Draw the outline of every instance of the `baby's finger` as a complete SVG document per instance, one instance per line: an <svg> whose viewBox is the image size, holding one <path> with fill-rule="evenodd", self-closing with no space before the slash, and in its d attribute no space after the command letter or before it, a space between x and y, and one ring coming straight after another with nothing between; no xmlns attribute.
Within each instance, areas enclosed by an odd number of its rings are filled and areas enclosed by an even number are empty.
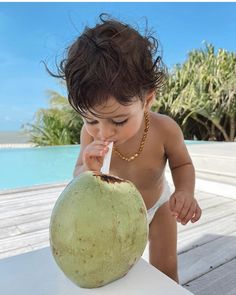
<svg viewBox="0 0 236 295"><path fill-rule="evenodd" d="M172 213L176 216L178 216L182 209L184 204L184 200L180 198L176 198L175 206L172 211Z"/></svg>
<svg viewBox="0 0 236 295"><path fill-rule="evenodd" d="M105 155L109 150L109 148L107 147L105 147L100 150L100 154L101 156L105 156Z"/></svg>
<svg viewBox="0 0 236 295"><path fill-rule="evenodd" d="M105 148L101 147L94 147L93 149L89 149L85 150L83 156L85 160L88 159L90 159L96 157L103 157L104 154L105 156Z"/></svg>
<svg viewBox="0 0 236 295"><path fill-rule="evenodd" d="M191 203L189 203L189 202L185 200L185 201L180 212L179 213L177 221L179 221L179 222L183 220L189 213L189 211L191 208ZM194 212L194 207L192 211Z"/></svg>
<svg viewBox="0 0 236 295"><path fill-rule="evenodd" d="M190 219L194 216L196 208L196 204L192 204L192 205L189 209L187 215L181 220L181 224L185 225L186 224L188 223Z"/></svg>
<svg viewBox="0 0 236 295"><path fill-rule="evenodd" d="M97 142L93 144L94 145L90 147L90 150L94 150L96 149L102 151L103 151L103 150L107 152L109 149L107 144L103 142Z"/></svg>
<svg viewBox="0 0 236 295"><path fill-rule="evenodd" d="M173 211L175 207L176 200L174 196L171 196L169 200L169 207L171 212L173 212Z"/></svg>
<svg viewBox="0 0 236 295"><path fill-rule="evenodd" d="M191 222L193 223L199 220L202 214L202 211L198 204L197 205L197 206L195 210L195 214L193 218L191 218Z"/></svg>
<svg viewBox="0 0 236 295"><path fill-rule="evenodd" d="M93 148L104 148L108 146L109 145L105 143L107 142L97 141L93 143Z"/></svg>

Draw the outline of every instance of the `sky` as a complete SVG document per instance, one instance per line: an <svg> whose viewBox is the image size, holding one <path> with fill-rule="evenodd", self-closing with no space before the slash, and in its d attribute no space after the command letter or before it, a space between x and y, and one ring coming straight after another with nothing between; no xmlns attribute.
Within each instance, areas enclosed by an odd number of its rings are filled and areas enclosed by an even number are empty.
<svg viewBox="0 0 236 295"><path fill-rule="evenodd" d="M79 35L86 26L92 27L97 23L99 14L103 12L108 13L112 16L135 27L139 27L143 33L147 21L149 27L160 42L163 61L170 70L176 63L183 63L186 59L189 52L194 49L204 48L204 42L212 43L216 49L223 48L229 51L236 52L236 3L232 2L225 3L221 2L113 2L72 2L68 3L62 2L27 2L15 3L0 2L0 131L19 131L23 124L32 123L37 109L49 107L48 100L48 90L54 90L66 96L66 89L60 85L58 80L50 76L46 71L42 61L45 61L50 68L55 70L55 60L59 61L64 56L65 50Z"/></svg>

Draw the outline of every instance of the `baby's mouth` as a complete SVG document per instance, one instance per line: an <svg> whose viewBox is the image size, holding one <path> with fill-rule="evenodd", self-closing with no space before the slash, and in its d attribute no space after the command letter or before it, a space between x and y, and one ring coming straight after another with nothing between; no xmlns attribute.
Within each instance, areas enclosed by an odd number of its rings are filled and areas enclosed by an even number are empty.
<svg viewBox="0 0 236 295"><path fill-rule="evenodd" d="M114 144L118 141L114 140L106 140L110 143L113 142Z"/></svg>

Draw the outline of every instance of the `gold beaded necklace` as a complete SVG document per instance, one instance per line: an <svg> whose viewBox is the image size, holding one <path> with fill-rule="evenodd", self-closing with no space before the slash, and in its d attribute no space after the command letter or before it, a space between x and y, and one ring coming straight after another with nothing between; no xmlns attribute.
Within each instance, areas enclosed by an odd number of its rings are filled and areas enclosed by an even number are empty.
<svg viewBox="0 0 236 295"><path fill-rule="evenodd" d="M148 133L150 122L149 118L148 113L147 111L144 112L145 120L145 127L143 136L138 150L134 155L130 157L126 157L119 152L115 146L113 148L114 152L121 158L124 160L129 162L133 160L139 156L143 150L146 138Z"/></svg>

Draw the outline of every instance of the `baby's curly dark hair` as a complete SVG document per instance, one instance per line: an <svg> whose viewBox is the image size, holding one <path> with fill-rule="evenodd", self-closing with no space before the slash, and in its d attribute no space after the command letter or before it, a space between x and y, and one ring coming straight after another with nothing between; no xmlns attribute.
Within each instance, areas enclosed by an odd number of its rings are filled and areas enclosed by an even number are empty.
<svg viewBox="0 0 236 295"><path fill-rule="evenodd" d="M154 56L157 52L159 44L153 36L143 36L136 30L127 24L121 22L110 18L105 13L99 16L101 22L92 28L85 27L84 31L77 39L67 50L67 57L61 61L58 67L58 74L53 76L65 79L67 87L69 103L79 114L86 117L87 110L92 114L94 106L104 103L112 95L120 104L127 105L138 99L143 100L146 93L150 90L160 90L166 79L166 70L160 55L154 59Z"/></svg>

